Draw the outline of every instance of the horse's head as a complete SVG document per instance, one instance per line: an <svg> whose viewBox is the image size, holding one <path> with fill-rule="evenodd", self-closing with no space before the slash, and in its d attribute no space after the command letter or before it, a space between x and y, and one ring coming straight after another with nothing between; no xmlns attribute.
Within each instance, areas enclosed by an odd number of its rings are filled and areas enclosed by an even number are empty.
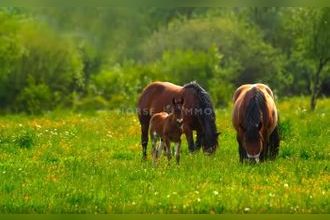
<svg viewBox="0 0 330 220"><path fill-rule="evenodd" d="M177 99L173 98L172 101L172 112L179 127L182 127L183 121L183 110L182 112L184 100L183 98Z"/></svg>
<svg viewBox="0 0 330 220"><path fill-rule="evenodd" d="M216 150L218 146L218 137L221 133L219 132L217 132L213 134L208 138L206 138L208 139L204 141L203 146L203 152L207 155L212 155Z"/></svg>
<svg viewBox="0 0 330 220"><path fill-rule="evenodd" d="M244 141L241 143L243 148L246 150L247 156L247 157L256 161L259 161L260 155L263 150L264 143L264 139L262 133L262 123L260 122L255 124L249 125L240 125L242 140Z"/></svg>

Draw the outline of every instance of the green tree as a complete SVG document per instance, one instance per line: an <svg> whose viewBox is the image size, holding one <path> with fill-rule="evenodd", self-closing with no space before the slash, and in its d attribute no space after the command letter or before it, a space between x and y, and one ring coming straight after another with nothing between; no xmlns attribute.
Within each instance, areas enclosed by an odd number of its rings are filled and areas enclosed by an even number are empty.
<svg viewBox="0 0 330 220"><path fill-rule="evenodd" d="M4 108L7 104L13 97L10 96L10 88L8 88L8 81L17 64L21 58L24 52L24 49L20 42L19 36L17 35L17 31L19 28L19 24L14 17L3 11L0 11L0 66L1 64L0 73L0 107Z"/></svg>
<svg viewBox="0 0 330 220"><path fill-rule="evenodd" d="M83 66L81 55L74 43L66 38L59 36L51 29L47 25L37 21L27 16L10 15L6 12L0 12L0 27L0 59L2 68L0 70L0 89L1 107L4 108L32 111L22 108L26 102L20 97L29 97L29 99L38 98L42 97L36 93L32 96L31 94L39 90L35 88L42 88L44 92L50 90L46 94L51 96L48 98L41 98L44 101L48 101L54 104L49 103L39 106L51 106L69 101L71 93L84 86L84 80L82 72ZM29 103L38 103L32 101Z"/></svg>
<svg viewBox="0 0 330 220"><path fill-rule="evenodd" d="M295 40L296 45L295 46L296 53L300 53L307 61L304 62L310 62L313 68L310 74L310 80L309 82L311 98L310 105L311 110L315 109L320 90L321 84L324 79L326 74L324 70L328 68L328 64L330 63L330 50L327 48L330 48L330 8L299 8L294 11L291 24L292 26L292 30L296 32L297 36Z"/></svg>
<svg viewBox="0 0 330 220"><path fill-rule="evenodd" d="M179 20L173 21L166 27L162 28L145 41L143 45L143 56L146 63L160 58L169 51L181 50L186 51L190 50L196 53L199 51L208 51L209 48L215 45L223 56L219 64L223 74L214 76L219 80L227 80L237 86L243 83L250 83L258 81L262 81L268 83L274 87L280 88L286 81L282 71L284 62L283 57L279 51L263 40L263 36L257 28L250 23L239 17L234 13L226 13L225 15L213 17L201 17L183 21Z"/></svg>

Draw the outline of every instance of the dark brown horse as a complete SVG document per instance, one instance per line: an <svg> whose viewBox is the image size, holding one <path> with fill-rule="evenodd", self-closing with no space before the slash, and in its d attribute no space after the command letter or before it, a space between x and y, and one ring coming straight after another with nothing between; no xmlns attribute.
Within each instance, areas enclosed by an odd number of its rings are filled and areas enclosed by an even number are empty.
<svg viewBox="0 0 330 220"><path fill-rule="evenodd" d="M150 122L150 137L152 141L152 152L154 163L161 154L163 147L165 147L166 154L169 162L171 158L171 148L170 146L171 142L175 142L175 148L174 152L176 159L177 164L179 164L181 151L180 146L181 148L181 140L183 120L182 108L184 99L177 100L173 98L171 110L171 113L163 112L157 113L152 116Z"/></svg>
<svg viewBox="0 0 330 220"><path fill-rule="evenodd" d="M266 85L258 83L260 84L248 84L240 86L235 92L233 97L234 105L232 122L233 120L233 125L237 132L237 139L239 146L239 154L241 163L245 159L251 159L257 162L270 158L271 159L275 159L278 153L280 140L278 130L278 115L274 100L273 91Z"/></svg>
<svg viewBox="0 0 330 220"><path fill-rule="evenodd" d="M141 127L141 137L143 158L146 158L148 139L148 132L150 119L153 114L165 111L165 112L169 112L173 96L175 99L184 98L183 113L183 132L185 133L187 140L190 153L198 150L202 145L204 153L210 154L216 151L218 143L217 139L218 135L215 122L216 119L213 107L209 96L206 91L195 82L188 83L182 87L168 82L154 82L145 87L139 98L137 107L138 109L138 116ZM193 131L196 130L197 135L196 145L193 139Z"/></svg>

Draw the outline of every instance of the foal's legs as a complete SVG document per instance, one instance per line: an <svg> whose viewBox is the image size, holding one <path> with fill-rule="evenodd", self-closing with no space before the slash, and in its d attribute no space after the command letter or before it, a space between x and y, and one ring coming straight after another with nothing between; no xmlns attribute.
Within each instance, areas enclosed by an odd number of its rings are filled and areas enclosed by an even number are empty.
<svg viewBox="0 0 330 220"><path fill-rule="evenodd" d="M165 144L166 154L169 162L171 159L172 155L171 154L170 143L169 139L166 138L165 140Z"/></svg>
<svg viewBox="0 0 330 220"><path fill-rule="evenodd" d="M157 155L156 155L158 159L160 157L164 146L163 142L161 138L159 138L159 142L157 148Z"/></svg>
<svg viewBox="0 0 330 220"><path fill-rule="evenodd" d="M152 157L154 165L156 164L157 156L157 139L158 139L156 135L157 134L151 134L152 146Z"/></svg>
<svg viewBox="0 0 330 220"><path fill-rule="evenodd" d="M177 143L175 143L175 155L177 164L179 164L180 160L180 155L181 151L180 147L181 149L181 140Z"/></svg>

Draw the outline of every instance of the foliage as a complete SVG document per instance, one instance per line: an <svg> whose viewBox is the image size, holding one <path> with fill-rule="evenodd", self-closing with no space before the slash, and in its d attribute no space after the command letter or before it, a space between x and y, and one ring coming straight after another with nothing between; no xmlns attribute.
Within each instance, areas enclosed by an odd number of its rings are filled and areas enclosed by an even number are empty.
<svg viewBox="0 0 330 220"><path fill-rule="evenodd" d="M37 139L33 130L32 129L29 129L25 130L14 139L14 142L18 147L23 148L30 148L36 144L36 139Z"/></svg>
<svg viewBox="0 0 330 220"><path fill-rule="evenodd" d="M0 93L0 97L2 97L2 106L14 109L25 110L30 113L34 112L34 107L37 112L46 110L55 105L50 105L50 101L54 102L54 104L58 104L56 99L50 100L55 96L59 99L64 102L66 96L84 85L84 80L82 77L82 63L79 52L71 45L69 41L59 37L45 26L36 23L28 19L21 19L12 22L18 27L11 31L13 36L10 40L17 39L14 46L17 50L7 49L5 55L0 52L0 56L11 57L15 57L15 63L9 63L8 68L3 70L0 79L1 88ZM19 53L11 55L8 56L7 53ZM7 39L7 32L4 39ZM3 63L7 64L7 61Z"/></svg>
<svg viewBox="0 0 330 220"><path fill-rule="evenodd" d="M50 110L52 106L53 108L54 103L53 102L53 98L54 98L49 88L46 84L40 84L36 85L35 83L31 83L26 87L24 88L18 96L17 99L18 104L19 102L18 110L24 110L31 114L39 114L43 112L45 110Z"/></svg>
<svg viewBox="0 0 330 220"><path fill-rule="evenodd" d="M295 37L293 41L292 54L289 64L294 64L289 66L290 70L298 69L300 74L296 77L302 77L306 81L296 80L294 82L304 82L303 86L308 87L308 91L311 95L311 109L314 109L316 104L316 99L319 94L322 84L327 81L325 79L330 77L328 73L330 58L330 53L326 48L330 47L330 42L329 38L330 34L330 12L329 8L314 8L312 9L300 8L297 10L292 10L288 17L286 19L286 29L294 33Z"/></svg>
<svg viewBox="0 0 330 220"><path fill-rule="evenodd" d="M83 110L134 107L139 93L150 81L165 80L182 85L196 79L211 95L215 106L225 106L230 102L232 94L236 87L244 83L262 82L268 84L278 96L308 95L317 90L317 95L329 95L329 65L323 65L320 77L316 77L318 59L327 60L329 37L329 8L322 8L225 8L87 8L83 7L67 8L10 8L2 7L0 11L0 110L9 112L22 111L32 114L37 114L56 108L73 108Z"/></svg>
<svg viewBox="0 0 330 220"><path fill-rule="evenodd" d="M206 51L212 46L216 46L221 54L223 54L223 58L219 64L221 68L226 71L227 78L230 78L232 83L238 85L242 83L253 82L257 80L261 80L272 85L277 81L281 84L281 66L283 61L279 52L270 45L263 41L261 36L257 29L240 19L233 16L227 16L229 17L201 18L184 21L176 21L170 24L167 28L161 29L153 34L146 42L144 48L145 59L155 59L168 51L180 49L185 50L202 51Z"/></svg>

